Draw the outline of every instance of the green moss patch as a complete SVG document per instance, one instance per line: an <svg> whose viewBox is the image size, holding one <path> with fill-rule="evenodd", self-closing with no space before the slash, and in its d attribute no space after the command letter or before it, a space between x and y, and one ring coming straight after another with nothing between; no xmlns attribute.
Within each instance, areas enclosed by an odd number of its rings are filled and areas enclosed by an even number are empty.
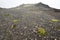
<svg viewBox="0 0 60 40"><path fill-rule="evenodd" d="M38 34L42 36L45 36L47 34L45 29L43 28L38 28L37 31Z"/></svg>

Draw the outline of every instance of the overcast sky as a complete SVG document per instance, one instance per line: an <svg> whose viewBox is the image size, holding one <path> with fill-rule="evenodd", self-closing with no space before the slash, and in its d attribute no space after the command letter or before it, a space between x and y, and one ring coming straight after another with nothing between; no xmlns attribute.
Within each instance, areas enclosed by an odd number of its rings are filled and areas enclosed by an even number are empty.
<svg viewBox="0 0 60 40"><path fill-rule="evenodd" d="M41 2L50 6L54 8L60 9L60 0L0 0L0 7L7 8L15 7L20 5L24 3L27 4L31 4L34 3L32 4L37 3Z"/></svg>

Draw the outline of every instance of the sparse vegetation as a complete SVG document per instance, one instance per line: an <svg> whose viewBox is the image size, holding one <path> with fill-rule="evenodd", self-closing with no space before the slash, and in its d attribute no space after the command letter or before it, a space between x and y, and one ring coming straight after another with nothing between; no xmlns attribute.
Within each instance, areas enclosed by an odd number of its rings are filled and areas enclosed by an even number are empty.
<svg viewBox="0 0 60 40"><path fill-rule="evenodd" d="M42 36L45 36L47 34L45 29L43 28L38 28L37 33Z"/></svg>
<svg viewBox="0 0 60 40"><path fill-rule="evenodd" d="M20 21L21 20L15 19L14 18L13 22L16 23Z"/></svg>
<svg viewBox="0 0 60 40"><path fill-rule="evenodd" d="M56 19L51 19L51 22L56 23L54 22L59 22L60 20Z"/></svg>
<svg viewBox="0 0 60 40"><path fill-rule="evenodd" d="M11 27L11 29L14 29L16 26L16 24L12 24Z"/></svg>

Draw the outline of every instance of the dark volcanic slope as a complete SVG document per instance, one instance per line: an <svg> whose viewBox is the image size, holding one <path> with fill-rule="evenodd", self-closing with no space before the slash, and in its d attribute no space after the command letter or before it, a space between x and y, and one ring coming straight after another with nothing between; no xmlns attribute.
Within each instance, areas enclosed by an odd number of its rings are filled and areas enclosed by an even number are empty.
<svg viewBox="0 0 60 40"><path fill-rule="evenodd" d="M56 23L51 23L50 20L52 19L56 19L60 20L60 10L52 8L49 7L49 6L42 3L37 3L39 4L24 4L15 8L7 9L2 9L1 7L0 12L0 40L56 40L54 39L60 40L59 37L60 39L60 31L59 30L55 30L55 27L58 27L58 25L60 29L60 22ZM47 35L43 37L40 37L37 32L36 34L35 31L38 29L36 28L40 28L41 27L45 29L46 29L47 33Z"/></svg>

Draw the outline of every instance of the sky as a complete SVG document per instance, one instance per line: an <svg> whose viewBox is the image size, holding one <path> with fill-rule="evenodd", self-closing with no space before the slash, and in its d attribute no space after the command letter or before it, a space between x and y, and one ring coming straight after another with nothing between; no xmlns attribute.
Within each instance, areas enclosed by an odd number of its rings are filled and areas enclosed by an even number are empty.
<svg viewBox="0 0 60 40"><path fill-rule="evenodd" d="M0 0L0 7L5 8L10 8L18 6L22 4L33 4L41 2L50 6L51 7L55 8L60 9L60 0Z"/></svg>

